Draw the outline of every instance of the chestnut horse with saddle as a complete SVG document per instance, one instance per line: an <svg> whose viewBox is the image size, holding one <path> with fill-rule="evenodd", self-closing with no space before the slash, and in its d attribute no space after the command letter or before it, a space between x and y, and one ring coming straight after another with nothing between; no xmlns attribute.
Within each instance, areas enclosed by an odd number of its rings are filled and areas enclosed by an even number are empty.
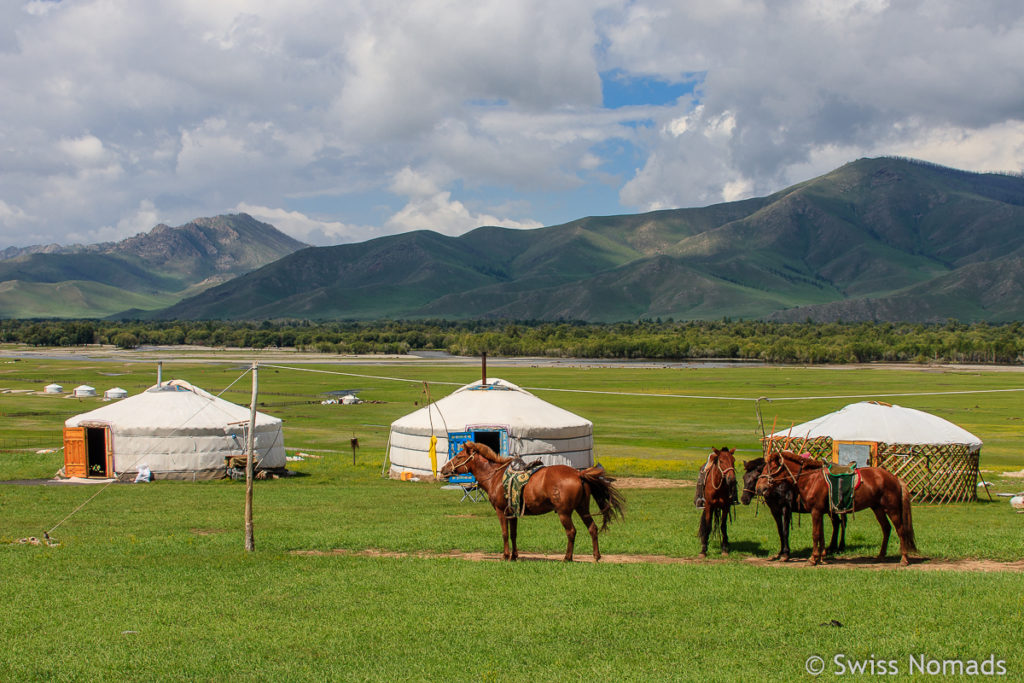
<svg viewBox="0 0 1024 683"><path fill-rule="evenodd" d="M702 469L698 481L696 501L703 508L700 518L698 533L701 544L700 559L706 558L709 538L717 528L721 534L721 553L726 556L729 552L729 545L727 529L728 516L732 506L737 503L737 483L735 469L734 449L726 447L713 449Z"/></svg>
<svg viewBox="0 0 1024 683"><path fill-rule="evenodd" d="M800 501L812 515L812 553L808 561L812 566L824 561L823 517L832 512L831 487L825 463L808 455L800 456L788 450L769 452L765 458L764 468L754 491L763 497L784 482L789 482L796 487ZM882 542L877 560L885 560L892 522L900 541L901 565L909 565L908 553L917 551L912 521L910 492L905 483L882 467L861 467L856 470L860 481L853 493L853 512L871 507L882 530Z"/></svg>
<svg viewBox="0 0 1024 683"><path fill-rule="evenodd" d="M542 466L530 477L522 491L522 515L536 515L556 511L568 537L564 561L572 561L576 532L571 513L576 512L588 529L593 543L593 556L596 562L601 558L598 541L598 528L590 513L590 496L595 499L602 517L601 532L615 516L624 517L625 501L611 479L605 476L604 468L598 465L581 471L565 465ZM511 508L502 479L505 471L515 460L500 456L485 444L470 441L464 443L461 450L445 464L440 473L443 477L469 473L473 474L478 484L486 493L497 514L502 531L504 559L514 561L519 557L516 542L518 518L517 511Z"/></svg>

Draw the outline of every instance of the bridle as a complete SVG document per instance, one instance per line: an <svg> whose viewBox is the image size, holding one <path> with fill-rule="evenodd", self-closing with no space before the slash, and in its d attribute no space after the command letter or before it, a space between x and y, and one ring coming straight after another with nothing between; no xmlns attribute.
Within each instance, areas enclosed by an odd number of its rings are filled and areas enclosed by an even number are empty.
<svg viewBox="0 0 1024 683"><path fill-rule="evenodd" d="M709 463L713 462L715 469L717 469L721 476L718 484L714 484L714 474L713 470L710 477L713 491L717 491L726 485L728 472L732 472L735 479L735 464L726 468L723 468L720 461L718 453L709 454Z"/></svg>
<svg viewBox="0 0 1024 683"><path fill-rule="evenodd" d="M475 453L467 453L465 459L461 462L457 464L453 465L452 462L455 458L454 457L445 465L445 469L450 465L452 465L452 469L452 474L457 474L455 470L471 461L475 457ZM464 450L459 452L465 452ZM457 457L457 453L455 457Z"/></svg>
<svg viewBox="0 0 1024 683"><path fill-rule="evenodd" d="M805 474L809 474L815 470L804 472L804 463L801 461L800 468L795 476L785 462L785 457L780 454L778 466L773 470L770 469L767 459L761 473L756 480L755 489L756 489L762 478L768 482L765 486L766 491L772 487L776 478L783 479L784 472L793 483L799 496L803 497L799 487L798 480ZM753 495L758 495L755 490Z"/></svg>
<svg viewBox="0 0 1024 683"><path fill-rule="evenodd" d="M455 470L460 467L461 467L472 461L477 454L474 452L470 452L464 448L460 453L465 452L467 457L457 464L452 465L452 474L456 474ZM486 478L477 480L477 484L480 485L494 478L499 473L510 465L511 461L501 465L496 465L496 469ZM445 466L446 467L452 463L458 455L457 453Z"/></svg>

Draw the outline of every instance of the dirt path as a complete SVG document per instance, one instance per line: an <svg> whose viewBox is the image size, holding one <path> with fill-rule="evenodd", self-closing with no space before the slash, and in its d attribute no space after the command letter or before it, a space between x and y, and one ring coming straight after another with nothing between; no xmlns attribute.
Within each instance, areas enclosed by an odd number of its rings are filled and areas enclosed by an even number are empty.
<svg viewBox="0 0 1024 683"><path fill-rule="evenodd" d="M621 489L645 489L678 488L692 486L696 483L688 480L632 477L615 477L615 486Z"/></svg>
<svg viewBox="0 0 1024 683"><path fill-rule="evenodd" d="M1009 562L973 559L953 560L935 560L928 558L912 558L909 568L901 568L898 563L898 558L894 556L887 562L878 562L872 557L830 559L828 564L820 566L821 570L840 569L948 571L997 572L1024 572L1024 560ZM451 558L473 561L502 561L501 553L470 552L455 550L446 553L430 552L406 552L375 549L357 550L335 549L330 551L308 550L294 550L291 554L311 556L330 556L334 555L368 557L436 559ZM628 554L606 554L602 556L602 563L617 564L708 565L729 563L730 560L718 558L702 560L695 557L672 557L660 555ZM786 562L773 562L763 558L745 558L741 561L751 565L798 569L818 570L808 566L805 560L797 559ZM537 561L557 562L562 560L562 554L520 553L519 560L528 562ZM592 555L576 553L574 561L593 563Z"/></svg>

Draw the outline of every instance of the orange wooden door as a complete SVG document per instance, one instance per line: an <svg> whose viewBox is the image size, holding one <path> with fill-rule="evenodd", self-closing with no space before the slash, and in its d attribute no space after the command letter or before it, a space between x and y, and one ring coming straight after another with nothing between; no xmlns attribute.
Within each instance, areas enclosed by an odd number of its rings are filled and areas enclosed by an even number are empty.
<svg viewBox="0 0 1024 683"><path fill-rule="evenodd" d="M65 475L69 477L88 477L88 468L86 442L86 430L82 427L65 427L63 432L64 438L65 466Z"/></svg>
<svg viewBox="0 0 1024 683"><path fill-rule="evenodd" d="M111 477L115 476L112 432L109 426L104 428L105 456L106 472L105 477Z"/></svg>

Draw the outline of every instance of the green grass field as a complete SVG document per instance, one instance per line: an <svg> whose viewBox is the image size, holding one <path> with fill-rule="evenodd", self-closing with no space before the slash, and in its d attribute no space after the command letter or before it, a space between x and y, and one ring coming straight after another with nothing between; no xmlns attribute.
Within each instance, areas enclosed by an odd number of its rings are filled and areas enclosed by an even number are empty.
<svg viewBox="0 0 1024 683"><path fill-rule="evenodd" d="M734 551L730 560L687 564L636 563L476 562L436 555L458 551L499 552L500 532L489 504L460 503L457 492L379 478L388 424L426 400L423 385L261 367L261 409L286 419L286 447L323 456L288 465L303 476L256 483L256 553L243 553L243 485L229 481L107 486L0 486L0 677L4 680L573 680L606 677L630 680L791 680L804 676L809 655L826 659L826 678L836 678L839 663L895 660L901 677L945 678L910 672L911 659L1003 660L1009 679L1024 675L1019 633L1024 613L1020 572L921 571L921 566L971 558L1003 563L1024 558L1024 515L1014 515L1003 498L953 506L915 506L914 521L923 561L908 570L777 567L748 561L774 554L778 538L766 510L741 506L729 529ZM490 374L527 386L614 392L786 397L1017 388L1022 376L1016 372L752 367L715 369L502 367L493 360ZM542 392L537 395L594 420L597 456L613 475L693 478L710 445L728 444L753 457L760 433L751 402L741 402ZM62 463L62 454L35 452L58 446L64 418L103 405L101 400L0 393L0 479L50 477ZM1024 489L1024 480L1002 475L1024 467L1017 445L1024 397L1018 392L889 399L951 419L983 438L982 465L995 493ZM627 517L600 536L603 553L692 557L699 550L691 489L626 489ZM44 384L120 386L134 393L156 381L152 363L26 360L0 362L0 390L39 390ZM429 380L433 399L477 378L476 368L393 364L368 366L315 365L320 370ZM216 394L243 373L245 364L164 363L164 378L183 377ZM565 538L555 516L524 519L519 544L525 553L562 553ZM777 400L763 408L769 424L799 422L857 399L809 401ZM858 514L850 524L846 559L875 555L880 535L872 514ZM320 406L317 392L352 388L376 404ZM811 524L804 519L791 538L794 551L806 558ZM55 548L16 543L57 525ZM244 377L224 397L245 404L250 388ZM347 441L355 434L362 444L354 467ZM577 555L589 554L586 533L577 538ZM373 548L408 557L368 555Z"/></svg>

